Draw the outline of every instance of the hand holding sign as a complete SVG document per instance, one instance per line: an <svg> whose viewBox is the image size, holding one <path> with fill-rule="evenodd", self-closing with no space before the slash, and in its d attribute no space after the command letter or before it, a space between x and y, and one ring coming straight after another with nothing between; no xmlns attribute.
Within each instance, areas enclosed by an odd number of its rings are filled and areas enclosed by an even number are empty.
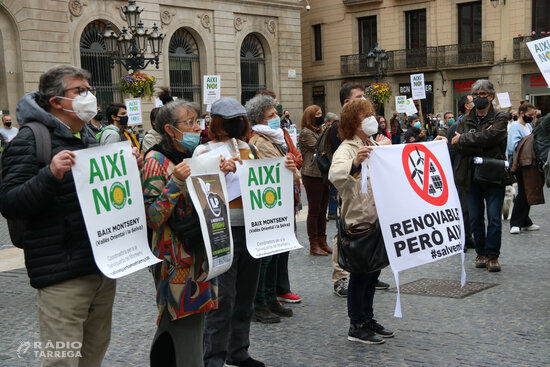
<svg viewBox="0 0 550 367"><path fill-rule="evenodd" d="M191 170L187 162L183 161L177 165L174 169L173 174L173 176L179 180L184 181L191 175Z"/></svg>
<svg viewBox="0 0 550 367"><path fill-rule="evenodd" d="M373 148L369 146L365 146L360 148L359 149L356 156L353 161L353 165L356 167L360 167L363 162L369 155Z"/></svg>
<svg viewBox="0 0 550 367"><path fill-rule="evenodd" d="M52 159L50 166L50 170L55 178L61 181L63 178L66 172L68 172L75 163L75 153L71 151L67 150L63 150L55 155Z"/></svg>

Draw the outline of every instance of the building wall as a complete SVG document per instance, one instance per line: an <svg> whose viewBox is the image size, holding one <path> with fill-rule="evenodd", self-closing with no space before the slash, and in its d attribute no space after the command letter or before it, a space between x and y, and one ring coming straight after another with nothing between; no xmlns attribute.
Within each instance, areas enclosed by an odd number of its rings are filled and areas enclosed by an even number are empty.
<svg viewBox="0 0 550 367"><path fill-rule="evenodd" d="M312 9L308 12L302 10L302 37L304 96L304 107L313 103L312 89L316 86L325 86L326 111L337 112L341 109L338 93L343 82L357 82L367 85L375 81L369 74L343 75L340 69L340 56L359 54L358 18L377 15L377 38L379 47L387 51L406 49L405 11L426 9L426 18L427 46L438 46L458 44L458 5L473 0L439 0L435 1L399 0L365 1L363 5L345 6L342 1L317 0L310 1ZM493 81L498 92L509 92L513 106L518 106L520 100L526 96L523 75L539 73L534 61L516 61L513 57L513 38L521 34L525 35L531 32L531 0L515 1L508 0L504 6L501 0L498 7L494 8L489 0L482 0L482 41L494 41L494 63L482 65L478 64L460 65L420 71L412 69L391 71L383 80L392 83L392 96L399 95L398 83L408 83L410 74L424 71L426 80L434 82L434 112L442 112L452 110L455 102L453 81L465 79L475 79L479 77L488 77ZM322 24L323 61L313 61L314 54L313 35L312 26L316 24ZM395 107L395 101L393 97L385 106L385 114L389 117Z"/></svg>
<svg viewBox="0 0 550 367"><path fill-rule="evenodd" d="M145 26L151 28L155 22L166 35L159 70L150 65L144 72L157 78L157 86L169 85L168 52L170 38L181 26L189 31L197 42L201 59L200 70L203 75L221 74L222 97L234 97L240 100L241 77L239 52L243 39L250 33L254 33L261 41L266 53L267 88L275 90L285 109L289 109L294 118L302 117L302 75L300 25L300 4L292 0L261 0L244 2L235 0L218 1L214 0L138 0L136 4L145 10L140 14ZM126 24L120 9L124 2L112 0L95 1L21 0L0 0L0 47L0 83L0 110L8 111L15 117L16 104L23 94L37 89L40 75L51 66L64 63L80 66L80 37L84 29L91 21L99 19L109 21L120 29ZM147 115L153 104L146 104L144 110L144 120L148 120ZM288 69L296 70L296 78L288 79Z"/></svg>

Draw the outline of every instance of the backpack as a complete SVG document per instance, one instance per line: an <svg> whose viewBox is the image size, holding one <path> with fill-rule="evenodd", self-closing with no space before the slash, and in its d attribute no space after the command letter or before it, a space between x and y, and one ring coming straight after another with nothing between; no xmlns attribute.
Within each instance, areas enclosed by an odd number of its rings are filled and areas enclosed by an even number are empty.
<svg viewBox="0 0 550 367"><path fill-rule="evenodd" d="M328 175L332 160L333 153L332 148L330 142L330 133L332 128L332 124L322 132L317 141L315 147L314 159L314 163L318 168L320 172L325 183L329 184Z"/></svg>
<svg viewBox="0 0 550 367"><path fill-rule="evenodd" d="M114 131L118 133L120 131L118 131L111 125L107 125L101 129L101 131L96 134L96 138L99 144L100 142L101 144L101 138L105 130L110 130Z"/></svg>
<svg viewBox="0 0 550 367"><path fill-rule="evenodd" d="M52 154L51 136L48 128L44 124L37 122L31 122L22 126L21 129L27 127L31 129L35 137L36 145L36 151L38 163L46 165L51 162ZM14 247L23 248L24 232L27 225L27 219L9 219L8 217L7 221L10 238Z"/></svg>

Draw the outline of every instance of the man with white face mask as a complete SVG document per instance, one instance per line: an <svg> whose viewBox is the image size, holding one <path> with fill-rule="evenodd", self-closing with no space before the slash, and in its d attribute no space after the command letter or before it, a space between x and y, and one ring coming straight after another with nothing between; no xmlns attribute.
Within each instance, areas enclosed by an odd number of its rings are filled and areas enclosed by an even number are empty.
<svg viewBox="0 0 550 367"><path fill-rule="evenodd" d="M101 274L95 263L70 168L75 162L74 151L98 145L96 139L84 125L97 114L96 99L88 81L91 76L87 71L68 65L59 65L47 70L40 78L39 91L26 94L17 105L17 119L22 127L2 156L2 180L0 186L0 211L5 218L25 220L23 246L30 285L38 290L38 313L42 348L42 366L100 366L109 343L110 337L112 307L115 294L115 281ZM34 135L33 129L25 126L30 123L42 124L52 139L48 147L43 136ZM39 139L52 156L51 162L39 162L37 148ZM138 165L143 167L143 161L135 149Z"/></svg>

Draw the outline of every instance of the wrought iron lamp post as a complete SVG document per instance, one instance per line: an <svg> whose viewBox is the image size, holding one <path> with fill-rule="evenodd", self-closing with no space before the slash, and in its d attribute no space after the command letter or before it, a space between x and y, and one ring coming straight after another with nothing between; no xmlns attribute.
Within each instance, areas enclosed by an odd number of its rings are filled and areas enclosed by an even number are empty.
<svg viewBox="0 0 550 367"><path fill-rule="evenodd" d="M159 68L159 57L162 51L162 46L165 35L159 32L156 22L152 28L152 32L145 28L140 18L140 13L144 10L135 5L135 0L128 0L128 5L122 7L122 11L125 15L128 28L124 27L119 34L115 33L109 23L102 36L105 43L106 50L110 57L111 68L114 68L115 63L119 63L127 69L133 72L144 69L150 64L154 63L157 69ZM149 43L153 57L145 57Z"/></svg>
<svg viewBox="0 0 550 367"><path fill-rule="evenodd" d="M387 75L386 73L388 68L388 57L385 50L381 50L377 45L372 49L370 50L367 56L367 66L369 70L373 72L377 83L379 82L379 79Z"/></svg>

